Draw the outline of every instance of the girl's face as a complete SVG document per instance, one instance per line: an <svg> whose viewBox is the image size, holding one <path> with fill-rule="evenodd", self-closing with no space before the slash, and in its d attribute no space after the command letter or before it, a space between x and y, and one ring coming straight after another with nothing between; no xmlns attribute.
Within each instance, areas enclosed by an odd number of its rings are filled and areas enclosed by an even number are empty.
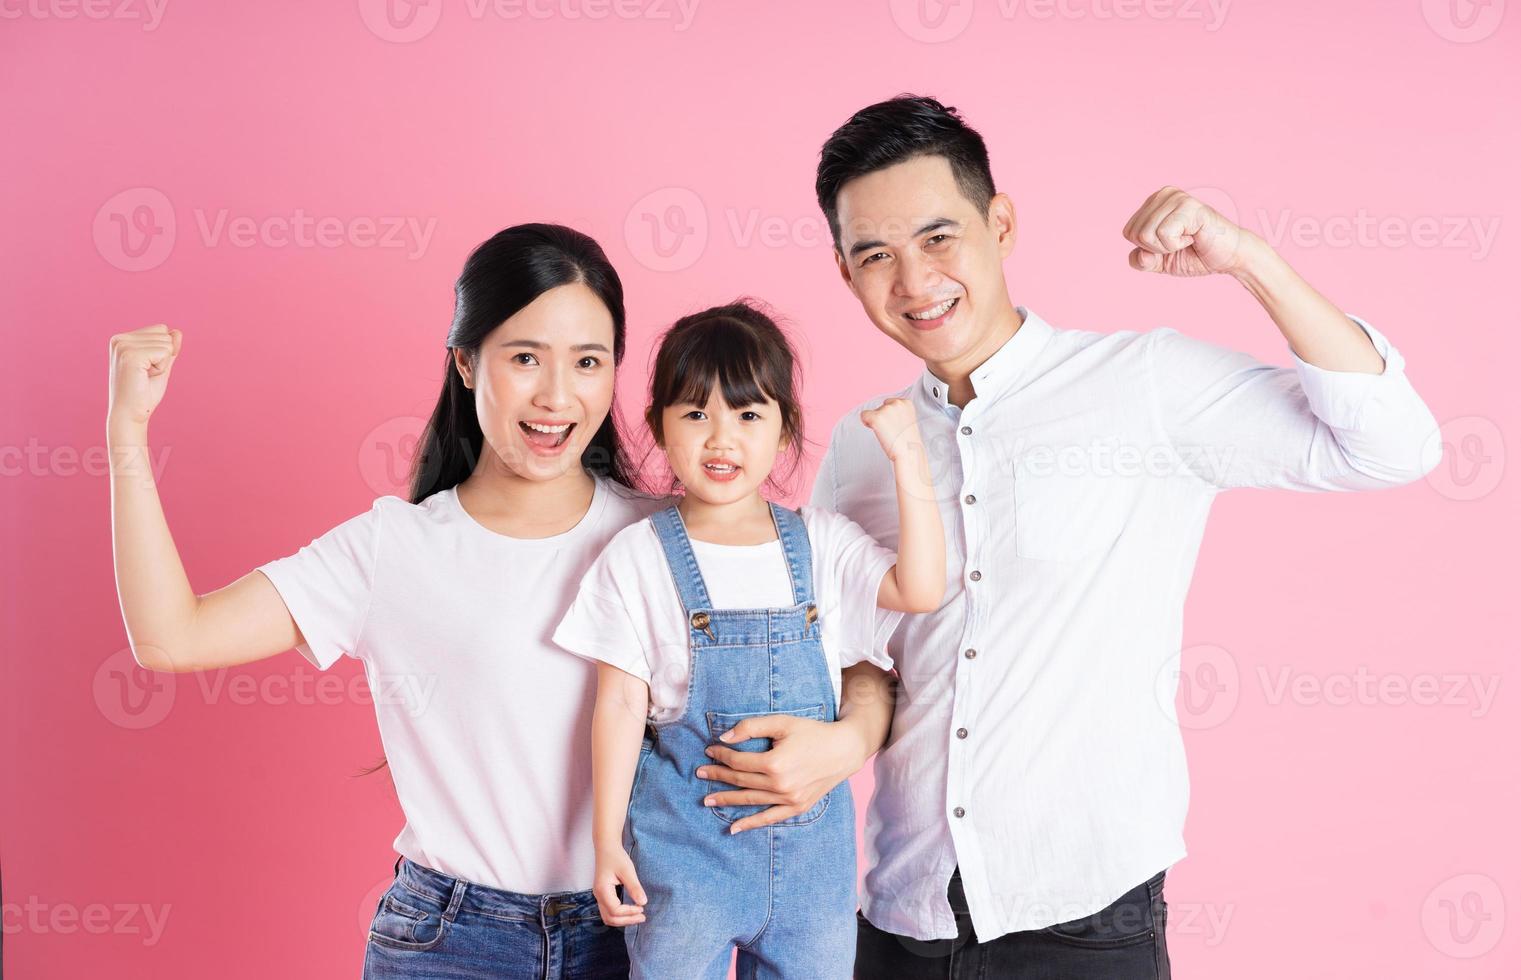
<svg viewBox="0 0 1521 980"><path fill-rule="evenodd" d="M772 399L738 408L730 406L723 400L718 384L712 385L706 405L685 403L668 406L661 413L662 436L661 445L677 478L689 493L706 504L721 505L741 501L757 493L771 472L778 453L786 449L781 408Z"/></svg>
<svg viewBox="0 0 1521 980"><path fill-rule="evenodd" d="M589 287L578 282L550 289L496 328L483 341L475 359L456 348L455 363L467 386L473 389L477 414L487 446L512 474L527 480L548 481L580 470L583 451L608 415L614 394L614 324L609 310Z"/></svg>

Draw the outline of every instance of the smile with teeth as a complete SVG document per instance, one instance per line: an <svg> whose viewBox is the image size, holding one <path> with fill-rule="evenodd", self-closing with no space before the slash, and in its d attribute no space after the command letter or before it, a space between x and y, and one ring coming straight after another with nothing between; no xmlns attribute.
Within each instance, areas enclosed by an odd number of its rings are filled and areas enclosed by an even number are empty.
<svg viewBox="0 0 1521 980"><path fill-rule="evenodd" d="M950 311L959 301L959 296L945 301L933 307L919 312L904 313L909 319L924 321L936 319Z"/></svg>
<svg viewBox="0 0 1521 980"><path fill-rule="evenodd" d="M710 461L703 464L704 470L712 477L720 479L727 479L737 474L740 468L738 465L724 461Z"/></svg>
<svg viewBox="0 0 1521 980"><path fill-rule="evenodd" d="M520 421L519 425L525 433L525 437L534 445L547 448L558 447L564 443L575 424L570 422L552 424L537 422Z"/></svg>

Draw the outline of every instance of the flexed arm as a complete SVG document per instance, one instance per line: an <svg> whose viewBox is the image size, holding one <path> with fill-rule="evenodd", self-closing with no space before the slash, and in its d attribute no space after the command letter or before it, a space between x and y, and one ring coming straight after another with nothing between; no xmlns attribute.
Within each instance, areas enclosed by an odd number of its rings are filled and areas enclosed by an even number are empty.
<svg viewBox="0 0 1521 980"><path fill-rule="evenodd" d="M1160 420L1176 447L1208 450L1216 461L1198 475L1219 486L1276 486L1318 490L1368 489L1409 483L1430 471L1441 455L1435 419L1405 377L1401 354L1377 331L1339 309L1305 280L1266 242L1178 188L1167 185L1149 197L1127 222L1121 234L1134 245L1128 263L1137 270L1183 277L1230 274L1258 301L1290 346L1295 368L1274 368L1251 357L1163 330L1148 338L1150 377Z"/></svg>
<svg viewBox="0 0 1521 980"><path fill-rule="evenodd" d="M304 640L274 585L263 575L253 571L222 589L200 597L193 592L167 522L149 461L149 421L161 402L184 338L181 332L160 324L112 337L107 442L110 457L113 555L118 594L131 647L138 664L153 670L182 671L222 667L261 659L295 647Z"/></svg>

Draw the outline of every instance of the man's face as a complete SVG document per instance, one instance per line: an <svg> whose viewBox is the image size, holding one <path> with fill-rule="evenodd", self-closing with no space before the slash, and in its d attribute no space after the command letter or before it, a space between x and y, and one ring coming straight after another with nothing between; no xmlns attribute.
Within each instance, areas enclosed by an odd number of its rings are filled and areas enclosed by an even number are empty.
<svg viewBox="0 0 1521 980"><path fill-rule="evenodd" d="M841 274L877 328L931 366L969 371L997 349L997 337L1011 310L1001 261L1011 253L1016 235L1013 205L1005 195L995 195L985 216L959 191L949 161L940 155L914 158L852 180L842 186L836 201L841 238L836 255Z"/></svg>

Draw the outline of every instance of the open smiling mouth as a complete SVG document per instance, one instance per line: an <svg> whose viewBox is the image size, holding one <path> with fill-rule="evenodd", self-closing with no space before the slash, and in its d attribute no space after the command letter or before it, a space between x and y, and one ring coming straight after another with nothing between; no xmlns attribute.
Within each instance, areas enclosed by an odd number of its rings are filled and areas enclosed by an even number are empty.
<svg viewBox="0 0 1521 980"><path fill-rule="evenodd" d="M904 313L903 315L916 329L927 329L939 326L951 315L959 303L959 296L942 302L931 308L915 313Z"/></svg>
<svg viewBox="0 0 1521 980"><path fill-rule="evenodd" d="M710 461L702 465L703 469L708 478L717 482L730 482L738 476L741 467L731 462L725 461Z"/></svg>
<svg viewBox="0 0 1521 980"><path fill-rule="evenodd" d="M527 442L536 449L551 450L559 449L564 445L576 423L545 424L524 422L519 421L519 426Z"/></svg>

